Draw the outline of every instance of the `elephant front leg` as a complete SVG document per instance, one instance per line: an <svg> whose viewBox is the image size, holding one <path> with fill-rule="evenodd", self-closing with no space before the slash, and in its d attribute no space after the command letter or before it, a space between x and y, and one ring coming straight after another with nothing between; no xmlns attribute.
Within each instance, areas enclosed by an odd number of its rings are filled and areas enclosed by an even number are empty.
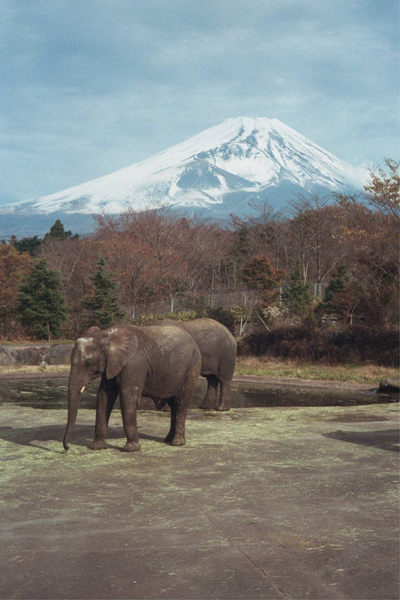
<svg viewBox="0 0 400 600"><path fill-rule="evenodd" d="M121 389L120 398L121 409L124 429L127 441L123 449L126 452L132 452L139 451L141 447L139 442L137 430L137 410L138 402L142 392L137 388L130 391Z"/></svg>
<svg viewBox="0 0 400 600"><path fill-rule="evenodd" d="M104 449L107 448L106 437L108 422L118 394L118 387L115 381L107 381L103 375L99 388L97 396L96 414L95 433L94 441L90 444L89 448L96 450Z"/></svg>

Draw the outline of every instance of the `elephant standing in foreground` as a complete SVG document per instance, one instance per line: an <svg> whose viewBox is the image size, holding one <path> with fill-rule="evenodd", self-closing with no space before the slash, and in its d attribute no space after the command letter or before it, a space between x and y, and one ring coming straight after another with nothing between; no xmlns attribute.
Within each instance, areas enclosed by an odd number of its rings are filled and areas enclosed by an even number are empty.
<svg viewBox="0 0 400 600"><path fill-rule="evenodd" d="M174 325L188 332L196 343L200 351L202 359L201 373L207 380L207 391L200 408L225 411L230 409L230 397L231 381L234 373L237 349L236 340L226 327L217 321L209 318L201 318L190 321L181 321L173 320L157 321L157 325L170 327ZM146 326L152 326L151 322Z"/></svg>
<svg viewBox="0 0 400 600"><path fill-rule="evenodd" d="M128 452L140 450L136 421L137 405L142 395L153 398L158 409L168 403L171 409L171 419L170 430L164 441L174 446L185 445L185 422L187 409L200 374L201 362L200 352L192 337L182 329L170 326L152 326L145 329L128 325L122 325L103 331L97 327L92 327L75 342L71 357L71 366L68 389L68 420L63 442L65 450L69 448L68 442L76 419L80 394L88 383L97 376L101 376L97 399L95 434L94 440L90 447L95 450L106 448L106 435L109 418L116 399L119 393L124 429L127 441L123 450Z"/></svg>

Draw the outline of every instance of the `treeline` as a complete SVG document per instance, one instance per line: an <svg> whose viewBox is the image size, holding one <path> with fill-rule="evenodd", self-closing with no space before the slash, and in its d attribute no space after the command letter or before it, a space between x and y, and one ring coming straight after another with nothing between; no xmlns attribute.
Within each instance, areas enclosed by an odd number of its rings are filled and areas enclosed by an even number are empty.
<svg viewBox="0 0 400 600"><path fill-rule="evenodd" d="M200 220L179 217L171 211L127 212L118 218L96 217L96 230L90 237L80 238L65 230L58 220L44 238L13 239L0 245L0 335L4 338L29 337L46 338L62 336L74 338L92 323L107 326L119 320L145 320L160 312L185 313L186 319L196 315L208 315L218 318L239 333L249 333L257 328L266 333L278 328L290 328L350 330L361 327L371 331L394 331L398 329L398 283L399 187L398 163L386 159L384 168L373 173L362 197L338 196L333 199L313 195L297 198L286 215L276 214L268 204L249 208L250 215L246 218L233 217L227 226Z"/></svg>

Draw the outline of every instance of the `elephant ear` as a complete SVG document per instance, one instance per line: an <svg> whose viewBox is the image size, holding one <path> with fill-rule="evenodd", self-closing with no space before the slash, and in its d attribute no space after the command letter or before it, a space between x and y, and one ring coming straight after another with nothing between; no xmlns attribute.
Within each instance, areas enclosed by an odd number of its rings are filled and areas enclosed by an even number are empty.
<svg viewBox="0 0 400 600"><path fill-rule="evenodd" d="M108 334L103 342L103 348L106 358L106 369L105 373L107 379L112 379L119 373L131 357L137 355L140 350L137 336L133 327L125 327L112 328L104 333Z"/></svg>

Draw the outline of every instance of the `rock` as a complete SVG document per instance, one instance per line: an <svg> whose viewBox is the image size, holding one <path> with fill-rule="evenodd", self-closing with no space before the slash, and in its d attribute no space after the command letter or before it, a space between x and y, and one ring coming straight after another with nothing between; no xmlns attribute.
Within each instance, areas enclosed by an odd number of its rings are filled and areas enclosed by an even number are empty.
<svg viewBox="0 0 400 600"><path fill-rule="evenodd" d="M46 362L51 365L69 364L72 350L73 346L70 344L57 344L49 347L46 359Z"/></svg>
<svg viewBox="0 0 400 600"><path fill-rule="evenodd" d="M12 366L15 364L15 360L11 354L4 348L0 346L0 366Z"/></svg>
<svg viewBox="0 0 400 600"><path fill-rule="evenodd" d="M13 350L11 353L14 358L16 363L27 365L41 365L44 361L45 349L42 349L34 347L29 347Z"/></svg>
<svg viewBox="0 0 400 600"><path fill-rule="evenodd" d="M393 378L386 378L381 381L379 385L378 392L385 393L400 393L400 381Z"/></svg>

